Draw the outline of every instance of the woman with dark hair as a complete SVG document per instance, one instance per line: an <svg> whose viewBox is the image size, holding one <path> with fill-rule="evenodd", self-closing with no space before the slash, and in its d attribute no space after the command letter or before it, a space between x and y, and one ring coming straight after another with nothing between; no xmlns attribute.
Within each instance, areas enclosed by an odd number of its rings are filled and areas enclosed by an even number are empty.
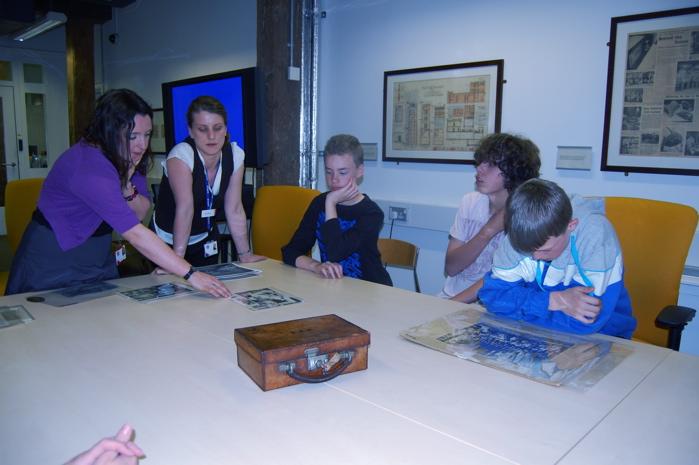
<svg viewBox="0 0 699 465"><path fill-rule="evenodd" d="M6 291L6 295L50 289L117 278L117 260L123 253L123 249L115 255L111 251L112 230L115 230L145 256L166 270L182 277L197 289L221 297L230 297L230 291L216 278L193 270L191 265L178 256L151 231L140 223L151 207L146 186L146 174L151 161L149 143L152 130L152 110L141 97L126 88L108 91L99 99L84 137L60 156L45 179L36 209L14 257Z"/></svg>
<svg viewBox="0 0 699 465"><path fill-rule="evenodd" d="M485 137L480 143L475 152L476 174L475 191L464 195L451 228L445 262L445 272L447 276L440 297L467 302L475 301L484 275L492 266L493 255L503 235L505 204L510 193L526 180L538 177L540 165L539 150L535 144L528 139L505 133L496 133Z"/></svg>
<svg viewBox="0 0 699 465"><path fill-rule="evenodd" d="M221 102L211 96L200 96L192 101L187 112L189 136L170 150L165 164L152 224L153 229L162 240L173 247L174 252L196 266L212 265L218 262L219 238L215 217L217 211L222 208L240 260L244 263L258 261L264 258L253 254L248 239L247 220L241 198L244 173L244 151L234 142L229 142L226 110Z"/></svg>

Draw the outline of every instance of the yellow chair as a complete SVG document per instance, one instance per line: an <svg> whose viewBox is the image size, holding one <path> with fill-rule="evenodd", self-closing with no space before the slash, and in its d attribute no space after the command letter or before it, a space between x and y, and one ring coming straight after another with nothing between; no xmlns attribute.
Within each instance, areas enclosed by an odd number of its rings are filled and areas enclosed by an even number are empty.
<svg viewBox="0 0 699 465"><path fill-rule="evenodd" d="M44 178L32 178L9 181L6 186L5 191L5 220L7 232L7 237L10 250L14 255L23 235L24 231L31 220L31 216L36 207L41 189L44 181ZM0 294L4 295L5 289L9 275L9 272L0 272Z"/></svg>
<svg viewBox="0 0 699 465"><path fill-rule="evenodd" d="M691 207L679 204L638 198L607 197L605 201L606 215L613 225L620 240L624 262L625 284L631 298L634 315L639 323L633 337L642 341L669 348L679 350L682 329L694 316L696 310L677 306L680 282L688 252L697 227L697 212Z"/></svg>
<svg viewBox="0 0 699 465"><path fill-rule="evenodd" d="M311 201L321 193L317 190L294 186L262 186L257 191L254 203L251 222L252 240L252 246L254 253L278 260L282 260L281 248L290 241Z"/></svg>
<svg viewBox="0 0 699 465"><path fill-rule="evenodd" d="M44 180L43 178L34 178L30 179L23 179L11 181L7 183L5 191L5 217L8 241L12 252L14 253L18 247L25 229L31 220L32 214L36 207Z"/></svg>
<svg viewBox="0 0 699 465"><path fill-rule="evenodd" d="M378 238L378 248L381 255L381 259L384 266L391 266L408 269L412 269L414 278L415 292L421 293L417 273L417 265L419 248L412 243L396 239L388 238Z"/></svg>

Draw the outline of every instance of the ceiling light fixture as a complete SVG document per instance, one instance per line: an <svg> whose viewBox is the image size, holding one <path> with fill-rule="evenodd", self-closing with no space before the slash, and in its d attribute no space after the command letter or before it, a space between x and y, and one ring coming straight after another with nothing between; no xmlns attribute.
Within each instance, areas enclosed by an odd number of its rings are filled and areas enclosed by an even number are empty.
<svg viewBox="0 0 699 465"><path fill-rule="evenodd" d="M36 36L63 24L68 20L64 13L49 11L47 15L24 30L15 36L14 39L21 42Z"/></svg>

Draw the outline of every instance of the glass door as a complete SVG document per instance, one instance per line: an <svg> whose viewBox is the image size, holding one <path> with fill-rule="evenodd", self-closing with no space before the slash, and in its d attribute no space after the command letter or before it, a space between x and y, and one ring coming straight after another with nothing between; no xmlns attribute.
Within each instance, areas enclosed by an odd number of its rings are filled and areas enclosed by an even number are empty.
<svg viewBox="0 0 699 465"><path fill-rule="evenodd" d="M0 86L0 205L1 209L0 216L4 217L4 208L5 202L4 197L5 187L8 181L18 179L19 175L18 162L18 143L15 121L15 114L14 95L13 88L9 86Z"/></svg>
<svg viewBox="0 0 699 465"><path fill-rule="evenodd" d="M66 75L66 58L64 53L33 50L31 51L0 46L0 235L5 234L4 208L4 193L7 182L17 179L44 178L59 155L68 148L68 110Z"/></svg>

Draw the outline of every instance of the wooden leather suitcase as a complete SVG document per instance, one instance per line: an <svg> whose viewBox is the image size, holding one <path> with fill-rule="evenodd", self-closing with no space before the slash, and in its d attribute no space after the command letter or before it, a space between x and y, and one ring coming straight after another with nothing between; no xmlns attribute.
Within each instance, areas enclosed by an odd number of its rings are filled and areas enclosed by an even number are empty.
<svg viewBox="0 0 699 465"><path fill-rule="evenodd" d="M301 383L318 383L332 379L338 375L366 369L370 334L365 330L335 315L321 316L235 329L234 337L237 347L238 366L264 391Z"/></svg>

